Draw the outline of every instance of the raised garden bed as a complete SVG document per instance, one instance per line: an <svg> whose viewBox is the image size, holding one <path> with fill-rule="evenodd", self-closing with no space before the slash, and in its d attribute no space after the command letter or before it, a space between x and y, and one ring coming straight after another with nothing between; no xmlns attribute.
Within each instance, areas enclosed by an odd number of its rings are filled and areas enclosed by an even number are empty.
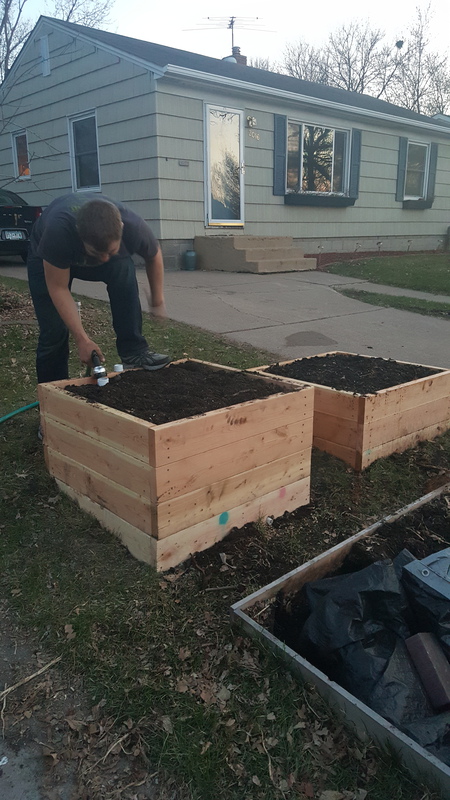
<svg viewBox="0 0 450 800"><path fill-rule="evenodd" d="M377 459L413 447L421 440L431 440L450 428L450 370L350 353L333 352L306 358L260 367L255 370L258 374L269 374L281 376L287 380L298 380L310 383L315 387L314 406L313 445L341 459L360 472Z"/></svg>
<svg viewBox="0 0 450 800"><path fill-rule="evenodd" d="M91 377L39 385L39 397L47 467L62 489L122 540L134 556L164 571L220 540L233 528L269 515L275 517L308 503L312 436L313 390L310 386L291 385L272 377L263 377L220 366L192 360L178 362L154 373L134 369L111 377L108 385L100 389Z"/></svg>
<svg viewBox="0 0 450 800"><path fill-rule="evenodd" d="M304 643L299 632L308 614L305 588L315 581L341 574L345 577L376 562L384 564L383 559L393 559L406 547L418 560L449 547L450 541L449 519L450 483L384 518L233 605L231 611L232 619L252 637L260 641L285 663L301 679L316 686L320 694L343 715L345 720L363 741L369 736L383 747L393 749L401 758L405 765L421 782L426 782L433 790L436 786L444 798L450 797L450 766L436 755L436 748L427 749L360 699L354 696L354 678L348 681L350 687L344 688L329 677L324 668L320 668L298 652ZM376 635L377 627L370 622L373 609L378 609L383 597L381 592L372 606L370 597L364 597L351 622L344 621L331 627L341 635L349 631L359 637L364 618L363 611L368 608L370 628L365 629L367 652L371 652L372 644L370 634ZM394 680L387 685L389 699L396 698ZM448 744L445 739L444 748L447 761L449 757ZM341 606L346 611L350 607L347 603ZM327 632L320 628L320 632L326 638ZM330 663L332 669L336 662L333 658Z"/></svg>

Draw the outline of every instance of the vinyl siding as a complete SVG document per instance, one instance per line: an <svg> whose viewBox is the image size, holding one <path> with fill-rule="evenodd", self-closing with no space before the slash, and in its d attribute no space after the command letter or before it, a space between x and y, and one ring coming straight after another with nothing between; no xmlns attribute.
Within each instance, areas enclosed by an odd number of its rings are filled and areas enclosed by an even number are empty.
<svg viewBox="0 0 450 800"><path fill-rule="evenodd" d="M96 113L102 192L128 204L148 221L159 239L188 240L197 235L223 235L223 228L205 228L205 166L205 103L238 110L258 120L255 129L243 128L245 175L245 234L284 235L306 240L380 240L388 237L443 236L450 221L450 130L429 134L404 122L357 118L346 107L340 112L302 107L299 101L253 95L247 91L166 76L155 79L147 69L48 26L51 73L45 77L41 74L38 37L31 38L20 56L14 85L8 91L3 106L4 132L0 134L0 172L2 183L26 197L28 201L43 204L71 188L67 117L92 110ZM274 114L284 115L291 120L349 131L359 128L362 137L359 192L355 205L345 208L302 207L285 206L283 196L273 195ZM401 136L420 142L439 144L435 198L432 209L407 211L395 200L399 141ZM12 182L11 130L26 129L31 157L32 180Z"/></svg>

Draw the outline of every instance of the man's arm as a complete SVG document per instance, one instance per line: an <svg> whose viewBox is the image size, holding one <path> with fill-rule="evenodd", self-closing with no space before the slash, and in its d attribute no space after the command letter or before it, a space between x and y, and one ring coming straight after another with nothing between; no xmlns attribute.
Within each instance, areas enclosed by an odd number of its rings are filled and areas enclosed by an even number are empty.
<svg viewBox="0 0 450 800"><path fill-rule="evenodd" d="M166 317L166 311L164 293L164 265L160 247L154 257L150 259L145 259L145 266L150 289L151 297L149 298L149 305L151 313L155 316L162 317Z"/></svg>
<svg viewBox="0 0 450 800"><path fill-rule="evenodd" d="M44 269L46 282L49 293L54 305L63 321L66 325L73 337L77 346L80 359L83 363L91 365L91 355L93 350L96 350L101 360L105 360L102 352L99 346L93 341L89 337L84 330L77 307L69 289L70 270L57 268L48 262L44 261Z"/></svg>

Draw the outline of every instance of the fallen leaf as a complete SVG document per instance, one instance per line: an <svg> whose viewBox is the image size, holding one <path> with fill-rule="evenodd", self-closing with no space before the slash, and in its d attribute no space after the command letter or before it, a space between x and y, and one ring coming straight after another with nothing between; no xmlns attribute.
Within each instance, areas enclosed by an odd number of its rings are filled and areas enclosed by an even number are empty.
<svg viewBox="0 0 450 800"><path fill-rule="evenodd" d="M345 800L345 795L338 791L330 790L326 790L319 796L319 800Z"/></svg>
<svg viewBox="0 0 450 800"><path fill-rule="evenodd" d="M210 742L212 741L209 741L205 743L201 751L200 755L203 755L208 750L212 743Z"/></svg>
<svg viewBox="0 0 450 800"><path fill-rule="evenodd" d="M273 712L269 712L266 717L267 720L272 721L276 720L276 716Z"/></svg>
<svg viewBox="0 0 450 800"><path fill-rule="evenodd" d="M70 640L75 638L77 634L73 631L73 627L71 624L67 624L64 626L64 630L66 634L67 639Z"/></svg>
<svg viewBox="0 0 450 800"><path fill-rule="evenodd" d="M162 726L165 731L169 734L173 734L173 726L169 717L164 715L161 719Z"/></svg>
<svg viewBox="0 0 450 800"><path fill-rule="evenodd" d="M261 786L261 783L257 775L255 775L252 777L252 781L255 785L260 786Z"/></svg>

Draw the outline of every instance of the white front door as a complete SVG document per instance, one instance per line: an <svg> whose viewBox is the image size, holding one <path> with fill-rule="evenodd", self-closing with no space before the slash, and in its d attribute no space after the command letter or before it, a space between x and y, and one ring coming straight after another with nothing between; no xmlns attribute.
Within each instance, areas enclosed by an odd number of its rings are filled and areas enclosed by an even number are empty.
<svg viewBox="0 0 450 800"><path fill-rule="evenodd" d="M222 107L212 106L206 106L206 115L207 145L206 172L206 225L235 226L243 227L244 165L242 147L242 124L243 112Z"/></svg>

